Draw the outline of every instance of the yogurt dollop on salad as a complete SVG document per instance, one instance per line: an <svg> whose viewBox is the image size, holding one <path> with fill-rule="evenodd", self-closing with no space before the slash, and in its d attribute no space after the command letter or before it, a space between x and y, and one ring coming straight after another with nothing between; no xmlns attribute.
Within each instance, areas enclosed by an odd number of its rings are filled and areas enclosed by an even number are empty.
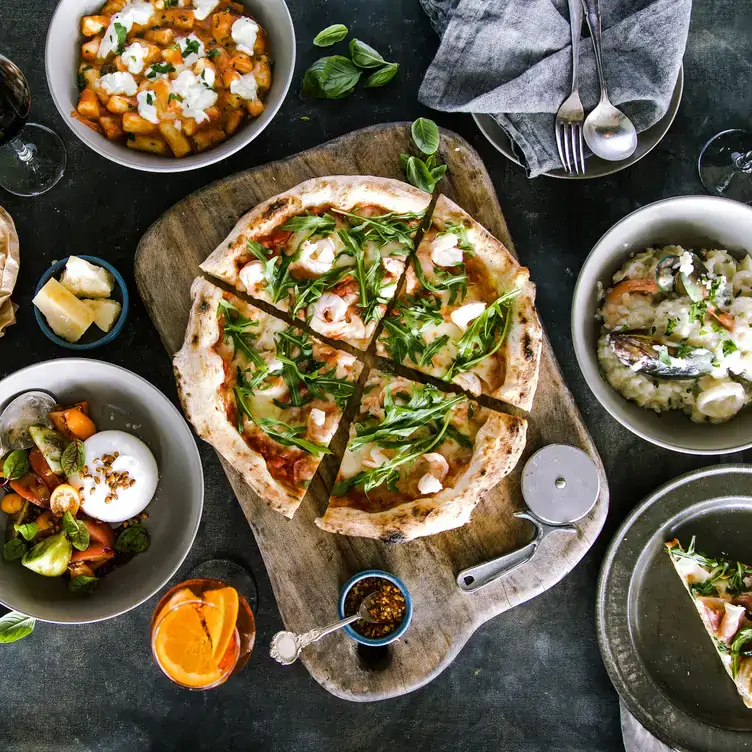
<svg viewBox="0 0 752 752"><path fill-rule="evenodd" d="M15 449L0 458L0 509L7 515L2 553L5 562L15 562L40 575L50 577L68 576L69 588L74 593L90 592L104 575L149 548L150 536L141 522L149 516L144 511L153 498L158 482L158 466L147 445L130 433L114 430L99 432L89 414L89 402L80 402L68 407L56 407L48 413L35 416L36 424L18 426L30 436L34 446L29 449Z"/></svg>

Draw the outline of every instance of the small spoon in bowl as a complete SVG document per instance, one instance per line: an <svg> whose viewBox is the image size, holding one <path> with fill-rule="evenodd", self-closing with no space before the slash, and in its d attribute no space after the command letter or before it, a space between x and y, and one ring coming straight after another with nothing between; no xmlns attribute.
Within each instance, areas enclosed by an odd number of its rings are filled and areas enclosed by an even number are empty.
<svg viewBox="0 0 752 752"><path fill-rule="evenodd" d="M601 56L601 21L598 0L583 0L588 25L590 30L601 88L601 95L599 103L590 113L585 120L583 128L584 139L593 154L607 161L619 161L629 158L637 149L637 135L635 127L628 117L610 102L607 91Z"/></svg>
<svg viewBox="0 0 752 752"><path fill-rule="evenodd" d="M303 648L310 644L319 640L324 636L345 626L357 620L361 620L371 623L379 623L372 616L369 610L377 593L372 593L363 600L356 614L348 617L326 627L315 629L303 634L298 634L288 631L281 631L275 634L270 645L270 656L282 664L289 665L297 660Z"/></svg>
<svg viewBox="0 0 752 752"><path fill-rule="evenodd" d="M53 410L56 404L56 399L48 393L43 391L28 391L21 394L11 401L0 415L0 457L10 451L33 448L34 444L28 429L33 425L53 426L47 414Z"/></svg>

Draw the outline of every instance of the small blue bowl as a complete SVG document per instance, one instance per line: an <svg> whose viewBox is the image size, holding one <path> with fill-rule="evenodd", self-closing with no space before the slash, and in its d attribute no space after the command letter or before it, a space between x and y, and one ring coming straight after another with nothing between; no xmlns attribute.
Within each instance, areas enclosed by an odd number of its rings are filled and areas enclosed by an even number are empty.
<svg viewBox="0 0 752 752"><path fill-rule="evenodd" d="M100 330L93 324L78 343L71 343L57 336L50 328L43 314L34 305L34 311L37 322L42 331L49 340L62 347L71 350L83 351L92 350L103 346L113 341L121 332L127 319L129 308L129 297L127 288L124 280L120 273L109 263L99 258L86 255L79 255L78 257L104 268L112 274L116 282L116 286L113 292L112 299L120 303L122 308L120 316L111 331L98 338L93 338L91 332ZM49 279L54 276L59 279L58 275L61 275L69 256L52 265L42 276L35 291L35 297Z"/></svg>
<svg viewBox="0 0 752 752"><path fill-rule="evenodd" d="M384 646L397 640L403 635L410 625L413 611L411 597L404 583L392 574L382 570L366 570L355 575L346 582L341 591L338 607L340 619L345 618L344 606L347 594L354 585L361 580L371 577L376 577L388 580L399 588L404 596L406 604L406 613L399 627L393 632L381 638L369 638L360 634L350 625L344 626L344 631L354 640L364 645L373 646Z"/></svg>

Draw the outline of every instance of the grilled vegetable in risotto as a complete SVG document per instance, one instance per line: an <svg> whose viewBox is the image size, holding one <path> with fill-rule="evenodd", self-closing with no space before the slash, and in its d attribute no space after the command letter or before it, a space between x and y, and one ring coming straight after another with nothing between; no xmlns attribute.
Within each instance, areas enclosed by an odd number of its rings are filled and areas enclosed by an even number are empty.
<svg viewBox="0 0 752 752"><path fill-rule="evenodd" d="M735 416L752 398L752 257L746 256L739 261L724 250L686 250L678 245L652 248L633 256L613 277L613 286L604 294L599 311L603 331L598 343L598 358L606 380L626 398L654 411L682 410L696 422L723 422Z"/></svg>

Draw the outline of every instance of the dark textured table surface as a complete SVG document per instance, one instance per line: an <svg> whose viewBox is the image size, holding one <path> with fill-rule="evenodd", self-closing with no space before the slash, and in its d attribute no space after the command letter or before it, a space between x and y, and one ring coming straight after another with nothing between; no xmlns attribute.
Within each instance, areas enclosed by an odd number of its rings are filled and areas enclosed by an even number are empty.
<svg viewBox="0 0 752 752"><path fill-rule="evenodd" d="M21 239L22 263L15 299L20 306L19 321L0 341L0 378L26 365L67 355L44 338L34 319L30 298L37 280L51 261L72 253L96 254L117 266L135 294L132 264L137 242L148 226L178 199L217 178L301 151L363 126L427 115L466 137L486 160L519 253L538 285L538 306L563 370L603 458L611 485L611 509L604 533L580 565L554 589L488 623L475 634L452 666L430 685L410 695L372 705L348 704L325 693L300 665L283 670L265 653L270 636L282 627L262 562L250 531L211 448L200 445L206 477L206 502L199 536L178 577L206 558L224 553L244 561L259 577L258 649L243 672L217 691L196 694L171 685L151 662L148 647L149 620L157 598L118 619L92 626L72 627L39 624L30 638L0 648L0 749L5 750L334 750L500 750L504 752L603 752L622 749L617 698L600 660L594 629L594 586L603 552L620 521L645 494L676 475L713 462L741 461L742 455L696 459L655 448L622 429L594 400L579 372L570 341L569 308L577 273L591 246L614 222L642 205L667 197L702 192L694 164L703 142L720 129L748 125L752 109L752 3L735 0L696 1L685 60L685 94L676 122L660 146L636 166L612 177L590 182L529 179L485 142L469 117L426 112L415 99L421 79L438 43L416 0L291 0L290 5L298 36L298 68L292 90L272 125L248 147L223 162L197 172L162 176L131 171L100 158L72 136L53 106L43 72L43 40L56 0L0 0L0 49L26 72L34 94L32 119L54 127L68 146L68 171L59 185L41 198L21 199L0 191L0 203L14 216ZM340 22L402 66L398 78L384 89L360 91L343 102L301 101L296 90L302 72L318 55L310 40L324 26ZM125 331L114 344L95 355L141 374L175 400L170 362L138 298Z"/></svg>

